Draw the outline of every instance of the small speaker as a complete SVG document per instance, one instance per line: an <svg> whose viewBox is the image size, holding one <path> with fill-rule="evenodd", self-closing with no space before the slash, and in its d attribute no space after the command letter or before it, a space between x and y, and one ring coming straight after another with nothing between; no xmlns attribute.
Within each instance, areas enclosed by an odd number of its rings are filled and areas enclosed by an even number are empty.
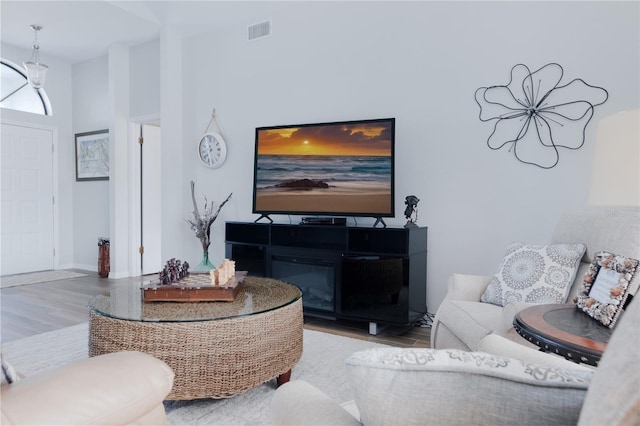
<svg viewBox="0 0 640 426"><path fill-rule="evenodd" d="M346 218L334 217L303 217L300 224L307 225L338 225L342 226L346 225Z"/></svg>

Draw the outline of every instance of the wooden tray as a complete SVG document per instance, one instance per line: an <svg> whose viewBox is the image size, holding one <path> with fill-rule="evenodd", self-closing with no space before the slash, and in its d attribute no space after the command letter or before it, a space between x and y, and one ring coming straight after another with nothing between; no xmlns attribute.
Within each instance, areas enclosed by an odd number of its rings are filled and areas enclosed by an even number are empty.
<svg viewBox="0 0 640 426"><path fill-rule="evenodd" d="M198 274L192 273L181 281L170 285L148 284L141 287L143 302L158 302L162 301L177 302L197 302L222 301L233 302L235 298L244 284L244 280L247 275L248 271L237 271L234 277L222 286L214 286L210 284L211 281L209 273Z"/></svg>

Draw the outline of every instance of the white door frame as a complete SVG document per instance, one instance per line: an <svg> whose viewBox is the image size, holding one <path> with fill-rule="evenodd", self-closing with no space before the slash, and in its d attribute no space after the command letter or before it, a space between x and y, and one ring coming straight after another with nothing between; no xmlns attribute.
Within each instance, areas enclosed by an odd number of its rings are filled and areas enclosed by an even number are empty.
<svg viewBox="0 0 640 426"><path fill-rule="evenodd" d="M129 200L131 208L129 218L129 265L133 268L129 271L129 275L133 277L141 275L142 268L139 250L139 238L141 231L140 221L141 213L141 191L140 168L140 149L138 139L140 132L140 126L148 123L160 121L160 114L153 114L144 116L132 117L129 121L129 169L130 183Z"/></svg>
<svg viewBox="0 0 640 426"><path fill-rule="evenodd" d="M35 123L3 118L0 122L2 124L29 128L37 130L50 131L52 134L53 151L52 156L52 186L53 196L55 201L53 205L53 248L54 252L53 259L53 267L55 271L60 268L59 253L59 195L58 160L58 128L55 126L49 126Z"/></svg>

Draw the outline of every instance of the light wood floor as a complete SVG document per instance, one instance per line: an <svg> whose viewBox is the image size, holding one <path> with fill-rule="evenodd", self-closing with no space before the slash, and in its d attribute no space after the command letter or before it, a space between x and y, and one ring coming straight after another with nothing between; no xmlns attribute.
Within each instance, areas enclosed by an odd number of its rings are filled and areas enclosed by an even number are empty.
<svg viewBox="0 0 640 426"><path fill-rule="evenodd" d="M54 281L0 289L0 340L6 342L82 323L88 321L88 310L87 305L92 296L100 294L118 286L137 284L156 277L152 276L120 279L116 280L98 277L97 273L77 270L88 276L64 280ZM368 323L362 322L330 321L305 316L305 328L375 342L401 347L429 347L430 328L420 327L380 327L376 336L368 334Z"/></svg>

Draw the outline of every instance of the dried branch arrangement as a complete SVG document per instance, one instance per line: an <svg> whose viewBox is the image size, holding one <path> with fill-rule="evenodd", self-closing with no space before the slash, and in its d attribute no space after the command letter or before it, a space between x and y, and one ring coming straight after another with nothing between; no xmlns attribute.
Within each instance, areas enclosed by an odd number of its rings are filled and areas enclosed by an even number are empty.
<svg viewBox="0 0 640 426"><path fill-rule="evenodd" d="M191 225L191 229L195 231L196 237L201 241L203 252L207 252L210 244L210 230L211 226L216 219L223 206L231 199L232 193L219 205L217 211L213 212L214 205L213 201L209 206L206 198L203 212L201 214L198 209L194 193L195 187L195 181L190 181L193 206L193 220L186 220Z"/></svg>

